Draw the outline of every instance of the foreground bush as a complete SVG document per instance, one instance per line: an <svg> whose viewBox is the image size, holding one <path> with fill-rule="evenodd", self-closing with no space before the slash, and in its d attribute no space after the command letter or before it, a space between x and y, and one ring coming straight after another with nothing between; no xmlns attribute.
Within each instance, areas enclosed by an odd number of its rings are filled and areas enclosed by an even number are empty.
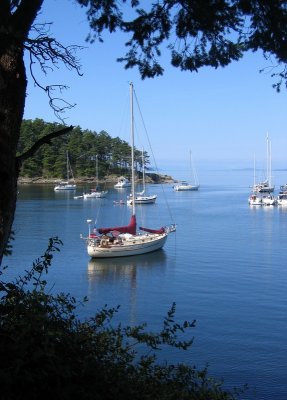
<svg viewBox="0 0 287 400"><path fill-rule="evenodd" d="M1 361L0 374L0 391L2 400L51 398L52 399L102 399L131 400L144 399L148 400L165 399L169 400L192 399L236 399L238 394L224 391L221 384L208 377L206 369L200 371L185 365L158 364L155 353L162 346L170 346L185 350L191 346L192 341L180 341L177 335L192 327L194 323L185 322L181 325L174 322L175 307L174 303L163 322L163 329L158 333L147 333L145 325L130 327L113 326L112 317L119 310L105 308L88 320L82 321L77 318L76 310L79 305L73 297L68 294L51 295L46 288L46 282L43 277L51 263L54 252L59 250L60 239L50 239L48 248L44 255L34 263L30 271L26 272L25 276L8 283L0 282L1 297L0 302L0 357ZM142 352L137 351L139 345Z"/></svg>

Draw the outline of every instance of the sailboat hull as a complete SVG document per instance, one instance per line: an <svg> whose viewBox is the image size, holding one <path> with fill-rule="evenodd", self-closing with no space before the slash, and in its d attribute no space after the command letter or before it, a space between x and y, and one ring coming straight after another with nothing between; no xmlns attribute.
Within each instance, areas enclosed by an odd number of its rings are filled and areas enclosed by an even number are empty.
<svg viewBox="0 0 287 400"><path fill-rule="evenodd" d="M174 186L174 190L177 191L195 191L199 189L199 185L194 185L184 184L182 185L178 185Z"/></svg>
<svg viewBox="0 0 287 400"><path fill-rule="evenodd" d="M152 195L150 196L137 196L135 199L135 204L154 204L157 198L157 195ZM127 202L129 204L127 205L132 205L133 201L132 197L131 199L130 197Z"/></svg>
<svg viewBox="0 0 287 400"><path fill-rule="evenodd" d="M109 191L105 191L99 192L95 191L95 192L88 193L84 193L83 196L84 199L93 198L102 198L106 197L106 196L108 192Z"/></svg>
<svg viewBox="0 0 287 400"><path fill-rule="evenodd" d="M157 234L129 235L123 235L122 239L119 241L111 243L109 241L101 239L100 241L96 239L87 239L87 251L89 256L93 258L106 258L123 257L144 254L152 252L161 249L164 245L168 236L168 232L164 232L163 234Z"/></svg>
<svg viewBox="0 0 287 400"><path fill-rule="evenodd" d="M60 184L54 187L54 191L62 191L66 190L64 191L71 190L76 190L76 184L60 183Z"/></svg>

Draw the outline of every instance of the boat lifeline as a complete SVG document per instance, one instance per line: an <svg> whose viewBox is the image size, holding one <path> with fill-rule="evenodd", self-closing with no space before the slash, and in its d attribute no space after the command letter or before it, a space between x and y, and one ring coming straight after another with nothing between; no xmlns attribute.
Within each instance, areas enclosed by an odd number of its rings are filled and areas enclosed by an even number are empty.
<svg viewBox="0 0 287 400"><path fill-rule="evenodd" d="M168 235L176 229L174 225L162 227L158 229L153 229L142 227L139 228L139 232L137 232L137 226L135 208L135 204L133 201L132 206L132 214L129 223L125 226L119 226L104 228L100 228L95 231L91 232L91 228L92 220L87 220L89 227L89 233L87 238L86 238L87 250L88 255L93 258L105 258L122 257L145 254L161 249L164 245L167 239ZM135 183L134 160L134 126L133 103L133 85L131 82L130 87L131 123L131 161L132 177L131 181L133 198L135 198Z"/></svg>

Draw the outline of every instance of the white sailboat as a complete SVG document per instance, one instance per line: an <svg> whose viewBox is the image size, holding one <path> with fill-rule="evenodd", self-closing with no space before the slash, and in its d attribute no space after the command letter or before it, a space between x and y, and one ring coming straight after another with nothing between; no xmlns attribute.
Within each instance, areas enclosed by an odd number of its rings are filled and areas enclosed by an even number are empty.
<svg viewBox="0 0 287 400"><path fill-rule="evenodd" d="M62 181L57 185L54 187L54 191L72 190L76 190L76 186L72 170L69 159L68 150L66 153L66 168L67 168L66 172L66 176L67 180L66 181ZM73 183L70 182L70 175L71 173Z"/></svg>
<svg viewBox="0 0 287 400"><path fill-rule="evenodd" d="M134 199L135 204L154 204L157 198L157 195L146 195L145 192L146 192L145 175L144 155L144 153L142 150L142 159L143 179L143 189L140 193L136 193L136 195ZM133 197L131 193L130 196L128 198L127 203L128 205L132 205L133 201Z"/></svg>
<svg viewBox="0 0 287 400"><path fill-rule="evenodd" d="M269 193L267 193L263 195L262 200L263 205L271 206L276 205L277 205L277 200L276 196L273 195Z"/></svg>
<svg viewBox="0 0 287 400"><path fill-rule="evenodd" d="M274 186L272 183L272 168L271 147L271 141L267 133L267 147L266 174L266 178L263 182L255 183L253 186L253 192L262 193L270 193L274 191Z"/></svg>
<svg viewBox="0 0 287 400"><path fill-rule="evenodd" d="M200 185L199 186L198 179L195 169L192 157L192 154L190 150L190 168L192 176L191 178L193 182L194 183L190 183L184 180L179 182L178 184L173 186L173 189L176 191L191 191L198 190Z"/></svg>
<svg viewBox="0 0 287 400"><path fill-rule="evenodd" d="M259 193L255 190L256 184L256 163L255 156L254 154L253 169L253 187L252 185L253 190L251 194L249 195L248 200L249 205L254 206L262 206L263 204L262 199L262 195L258 194Z"/></svg>
<svg viewBox="0 0 287 400"><path fill-rule="evenodd" d="M256 205L262 206L263 204L262 200L262 196L258 195L257 193L253 193L249 196L248 201L249 205L254 206L258 206Z"/></svg>
<svg viewBox="0 0 287 400"><path fill-rule="evenodd" d="M119 226L107 228L101 228L91 234L91 228L92 220L87 220L89 227L89 234L86 240L88 255L93 258L103 258L124 257L149 253L161 249L164 245L169 234L175 230L175 225L162 227L159 229L151 229L142 227L138 228L143 232L137 232L136 225L135 203L133 201L132 208L132 214L129 224L125 226ZM134 126L133 103L133 85L131 82L130 87L131 119L131 149L132 185L132 195L135 199L135 182L134 159Z"/></svg>
<svg viewBox="0 0 287 400"><path fill-rule="evenodd" d="M102 198L106 197L106 196L108 192L109 191L105 190L100 191L98 187L98 155L96 155L96 188L92 189L87 193L83 193L83 197L84 199L95 198Z"/></svg>
<svg viewBox="0 0 287 400"><path fill-rule="evenodd" d="M285 206L286 208L287 204L287 193L286 191L284 192L280 192L277 198L277 204L281 206Z"/></svg>
<svg viewBox="0 0 287 400"><path fill-rule="evenodd" d="M287 206L287 184L285 184L280 186L280 191L277 197L277 204L281 206Z"/></svg>
<svg viewBox="0 0 287 400"><path fill-rule="evenodd" d="M122 176L120 177L119 177L117 182L114 186L114 188L119 189L130 187L131 187L131 183L128 179L128 178Z"/></svg>

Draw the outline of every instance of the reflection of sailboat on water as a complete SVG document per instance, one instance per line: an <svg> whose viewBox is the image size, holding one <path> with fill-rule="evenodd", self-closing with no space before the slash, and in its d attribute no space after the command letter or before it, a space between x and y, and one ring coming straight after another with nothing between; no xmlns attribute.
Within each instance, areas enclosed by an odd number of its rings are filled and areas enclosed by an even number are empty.
<svg viewBox="0 0 287 400"><path fill-rule="evenodd" d="M145 254L161 249L164 245L169 234L175 231L175 225L165 226L158 229L153 229L142 227L138 228L143 232L137 232L137 225L135 209L135 205L133 201L132 206L132 213L130 221L128 225L105 228L101 228L91 234L91 226L92 220L87 220L89 227L89 234L86 238L87 248L88 255L94 258L105 258L122 257ZM135 199L135 182L134 159L134 126L133 103L133 84L130 84L131 110L131 158L132 180L132 198Z"/></svg>
<svg viewBox="0 0 287 400"><path fill-rule="evenodd" d="M128 311L127 316L129 325L135 325L138 319L137 302L138 273L142 268L146 274L163 274L165 270L167 257L163 249L158 251L148 254L136 256L124 257L109 259L89 259L87 271L89 286L89 292L88 297L93 299L97 297L94 293L98 293L99 299L107 304L111 304L118 305L119 294L113 290L115 286L120 285L122 289L120 295L121 301L124 297L124 302ZM99 290L103 290L103 296L99 295ZM122 314L120 319L122 323Z"/></svg>
<svg viewBox="0 0 287 400"><path fill-rule="evenodd" d="M104 279L111 280L117 280L124 276L132 276L134 273L136 268L144 267L145 268L163 266L167 260L166 253L162 250L146 255L144 255L116 258L112 259L90 259L88 263L88 276L89 280L100 280Z"/></svg>

